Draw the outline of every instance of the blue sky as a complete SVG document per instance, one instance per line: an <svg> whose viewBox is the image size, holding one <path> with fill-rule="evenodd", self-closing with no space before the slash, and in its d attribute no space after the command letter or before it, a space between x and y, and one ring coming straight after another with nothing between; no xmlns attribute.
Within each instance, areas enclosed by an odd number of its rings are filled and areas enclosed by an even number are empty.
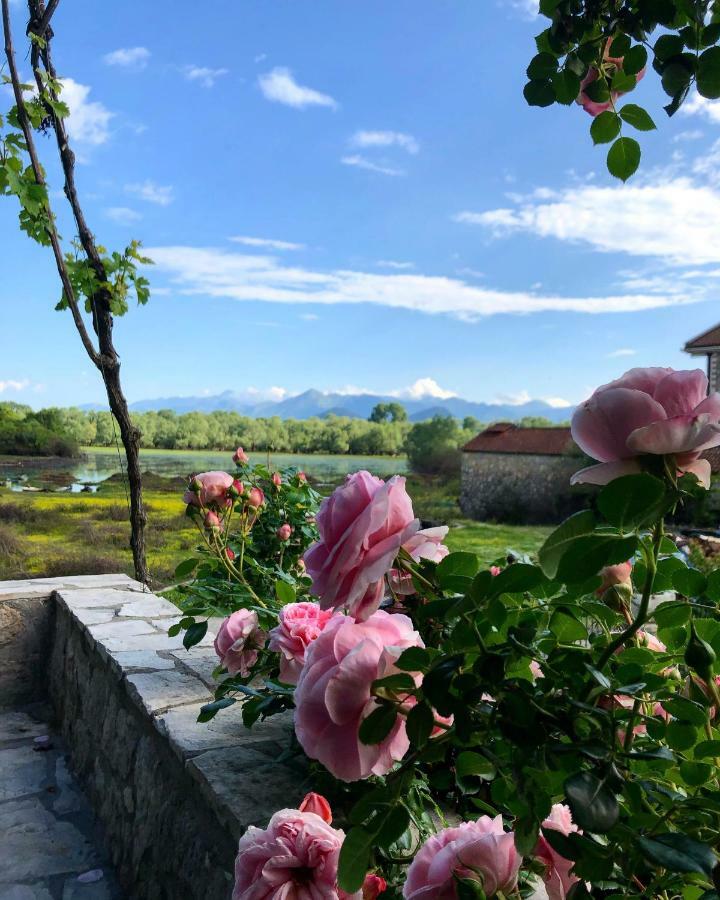
<svg viewBox="0 0 720 900"><path fill-rule="evenodd" d="M235 390L277 397L311 388L462 396L487 401L543 397L573 403L632 365L689 365L682 343L720 320L717 298L720 250L720 106L692 97L687 110L668 121L654 75L644 79L632 100L648 107L661 129L644 137L642 173L623 188L604 171L604 149L591 147L588 116L579 108L530 109L522 99L524 73L541 20L532 16L532 0L343 0L283 0L232 4L129 0L119 7L85 0L63 0L55 19L55 57L72 113L69 124L80 160L78 178L89 221L103 245L116 248L137 236L155 260L152 301L117 322L116 337L129 399ZM0 203L0 235L5 263L0 291L0 399L47 405L103 401L102 384L80 347L68 314L55 313L58 283L49 251L33 246L17 229L14 199ZM64 237L72 238L50 140L40 140ZM24 31L21 3L15 5L17 42Z"/></svg>

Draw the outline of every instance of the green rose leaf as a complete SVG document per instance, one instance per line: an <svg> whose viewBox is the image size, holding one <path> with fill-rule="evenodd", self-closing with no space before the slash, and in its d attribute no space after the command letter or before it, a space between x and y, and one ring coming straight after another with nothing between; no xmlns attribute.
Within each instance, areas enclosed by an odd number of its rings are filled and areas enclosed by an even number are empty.
<svg viewBox="0 0 720 900"><path fill-rule="evenodd" d="M672 576L672 582L673 586L678 592L686 597L698 597L704 593L707 585L707 580L704 574L697 569L689 568L682 568L674 572Z"/></svg>
<svg viewBox="0 0 720 900"><path fill-rule="evenodd" d="M175 578L179 580L185 580L194 570L198 564L198 559L190 558L179 563L174 572Z"/></svg>
<svg viewBox="0 0 720 900"><path fill-rule="evenodd" d="M583 830L599 833L606 833L615 825L619 817L619 805L615 794L607 787L606 782L590 772L580 772L567 779L565 783L565 794L572 813L573 820Z"/></svg>
<svg viewBox="0 0 720 900"><path fill-rule="evenodd" d="M424 671L428 668L431 662L431 655L425 648L417 647L411 647L403 651L395 664L396 668L400 669L406 672Z"/></svg>
<svg viewBox="0 0 720 900"><path fill-rule="evenodd" d="M478 791L482 781L489 781L494 778L496 770L492 763L481 754L470 751L464 751L458 755L455 766L456 779L458 786L463 793L472 793Z"/></svg>
<svg viewBox="0 0 720 900"><path fill-rule="evenodd" d="M647 51L644 46L639 44L632 47L628 52L624 54L623 63L623 69L627 75L636 76L647 64L648 56ZM615 56L615 48L613 45L613 56Z"/></svg>
<svg viewBox="0 0 720 900"><path fill-rule="evenodd" d="M285 605L296 602L296 593L294 588L286 582L278 579L275 583L275 592L278 600L281 604Z"/></svg>
<svg viewBox="0 0 720 900"><path fill-rule="evenodd" d="M627 123L636 129L642 131L650 131L656 129L656 125L646 110L636 104L626 104L619 112L620 117Z"/></svg>
<svg viewBox="0 0 720 900"><path fill-rule="evenodd" d="M476 555L468 552L461 551L450 554L439 563L436 570L436 577L439 584L444 590L452 590L465 591L468 586L467 580L473 578L479 570L480 563Z"/></svg>
<svg viewBox="0 0 720 900"><path fill-rule="evenodd" d="M562 70L553 74L551 81L554 89L557 102L564 105L570 105L576 101L580 91L581 79L577 74L568 68Z"/></svg>
<svg viewBox="0 0 720 900"><path fill-rule="evenodd" d="M202 621L200 622L195 622L189 626L185 632L183 639L183 646L188 650L199 643L206 635L208 628L208 621Z"/></svg>
<svg viewBox="0 0 720 900"><path fill-rule="evenodd" d="M608 152L607 161L608 172L625 183L636 171L641 159L641 147L633 138L622 137L617 139Z"/></svg>
<svg viewBox="0 0 720 900"><path fill-rule="evenodd" d="M664 834L656 835L652 838L645 836L640 836L638 840L639 845L645 856L650 862L674 872L697 873L711 878L713 870L719 860L710 847L682 834L669 832Z"/></svg>
<svg viewBox="0 0 720 900"><path fill-rule="evenodd" d="M409 740L413 746L419 746L427 742L434 727L435 721L433 710L427 703L421 702L412 708L409 713L406 720L406 729Z"/></svg>
<svg viewBox="0 0 720 900"><path fill-rule="evenodd" d="M579 537L591 534L595 526L595 517L591 510L584 510L568 518L556 529L549 536L539 551L538 556L541 568L547 577L554 578L557 573L560 562L563 556L572 545Z"/></svg>
<svg viewBox="0 0 720 900"><path fill-rule="evenodd" d="M628 530L645 525L656 520L663 510L665 495L665 486L661 480L649 474L626 475L615 479L603 488L597 500L599 510L610 524L622 530Z"/></svg>
<svg viewBox="0 0 720 900"><path fill-rule="evenodd" d="M606 566L619 564L633 557L638 547L638 538L634 536L625 537L609 534L597 533L578 538L563 556L558 571L558 579L566 583L576 584L590 578Z"/></svg>
<svg viewBox="0 0 720 900"><path fill-rule="evenodd" d="M536 55L531 61L527 69L527 75L530 80L548 80L557 70L558 64L558 60L550 53L543 52Z"/></svg>
<svg viewBox="0 0 720 900"><path fill-rule="evenodd" d="M716 99L720 98L720 47L711 47L703 52L699 58L697 74L697 88L700 95L709 99Z"/></svg>
<svg viewBox="0 0 720 900"><path fill-rule="evenodd" d="M364 719L361 724L359 730L359 738L362 743L370 745L382 742L388 735L395 724L397 715L395 706L387 704L383 704L377 708Z"/></svg>
<svg viewBox="0 0 720 900"><path fill-rule="evenodd" d="M375 836L362 827L353 827L344 839L340 852L338 870L338 884L345 892L352 893L360 891L369 866L370 855L375 841Z"/></svg>
<svg viewBox="0 0 720 900"><path fill-rule="evenodd" d="M607 110L595 117L590 128L590 133L595 145L611 142L617 137L621 129L621 119L614 111Z"/></svg>
<svg viewBox="0 0 720 900"><path fill-rule="evenodd" d="M530 106L545 107L552 105L555 101L555 91L552 84L548 79L544 81L531 81L527 83L523 91L524 96L527 102Z"/></svg>

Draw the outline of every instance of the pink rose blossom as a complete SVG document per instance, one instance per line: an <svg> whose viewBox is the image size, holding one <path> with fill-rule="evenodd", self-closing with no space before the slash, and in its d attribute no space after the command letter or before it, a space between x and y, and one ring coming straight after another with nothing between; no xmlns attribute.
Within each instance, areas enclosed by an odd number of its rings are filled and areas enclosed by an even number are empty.
<svg viewBox="0 0 720 900"><path fill-rule="evenodd" d="M359 740L361 722L378 706L370 688L374 680L396 673L395 662L406 648L425 646L409 618L401 614L391 614L378 610L364 622L357 622L348 616L333 616L317 639L308 646L295 693L295 729L299 742L308 756L320 762L338 779L349 782L387 773L406 753L409 747L404 718L399 716L387 737L380 744L367 745Z"/></svg>
<svg viewBox="0 0 720 900"><path fill-rule="evenodd" d="M305 661L307 649L311 643L317 639L333 615L335 611L323 611L317 603L305 601L284 606L279 613L279 625L270 631L269 649L280 653L280 679L287 684L296 684Z"/></svg>
<svg viewBox="0 0 720 900"><path fill-rule="evenodd" d="M298 481L302 482L306 482L307 481L307 477L305 472L301 471L300 470L297 474Z"/></svg>
<svg viewBox="0 0 720 900"><path fill-rule="evenodd" d="M544 878L545 888L549 900L565 900L570 888L580 879L571 872L575 862L566 859L554 850L545 837L541 834L532 855L542 860L546 867ZM565 804L554 804L549 816L542 824L543 828L555 830L566 836L579 830L572 820L570 809Z"/></svg>
<svg viewBox="0 0 720 900"><path fill-rule="evenodd" d="M246 677L257 658L259 649L265 644L266 635L259 627L258 617L256 612L242 608L225 619L221 625L214 642L215 650L223 666L232 676L239 673L242 677Z"/></svg>
<svg viewBox="0 0 720 900"><path fill-rule="evenodd" d="M233 478L229 474L219 471L212 471L196 475L191 483L191 489L187 490L183 497L184 502L195 507L206 507L211 505L222 507L230 505L230 501L227 492L233 483ZM193 490L192 486L197 486L199 490Z"/></svg>
<svg viewBox="0 0 720 900"><path fill-rule="evenodd" d="M340 892L337 885L337 873L340 849L345 836L343 831L333 828L314 812L284 808L273 815L266 829L250 826L240 840L235 865L235 883L231 900L338 900L342 896L356 900L361 900L361 891L348 896Z"/></svg>
<svg viewBox="0 0 720 900"><path fill-rule="evenodd" d="M238 465L244 465L249 462L249 458L242 447L238 447L232 457L233 461Z"/></svg>
<svg viewBox="0 0 720 900"><path fill-rule="evenodd" d="M304 798L299 807L299 812L310 812L314 813L324 820L327 824L331 824L333 819L332 811L329 803L326 798L319 794L314 792L310 792Z"/></svg>
<svg viewBox="0 0 720 900"><path fill-rule="evenodd" d="M404 900L456 900L456 878L467 879L479 883L487 896L492 897L499 891L508 894L515 889L522 860L516 849L513 832L505 832L501 815L494 818L483 816L476 821L465 822L458 826L447 828L430 837L420 849L408 870L403 892Z"/></svg>
<svg viewBox="0 0 720 900"><path fill-rule="evenodd" d="M414 516L411 501L405 489L405 479L396 475L386 483L364 471L349 476L343 485L322 503L316 519L321 541L314 543L304 556L308 571L313 580L313 591L320 598L323 608L347 607L351 615L361 621L367 619L378 607L384 595L384 580L401 546L418 530L419 522Z"/></svg>
<svg viewBox="0 0 720 900"><path fill-rule="evenodd" d="M379 895L387 890L387 883L384 878L376 874L368 874L365 879L362 888L362 900L375 900Z"/></svg>
<svg viewBox="0 0 720 900"><path fill-rule="evenodd" d="M579 95L576 102L582 106L594 118L603 112L614 108L616 101L627 92L612 91L610 99L604 102L592 101L585 91L586 87L598 79L599 73L597 67L591 66L581 83ZM622 68L624 57L613 57L609 55L613 38L609 38L607 42L603 57L605 67L616 70ZM634 76L637 84L645 76L645 67ZM613 75L612 71L608 71L608 76Z"/></svg>
<svg viewBox="0 0 720 900"><path fill-rule="evenodd" d="M502 572L502 568L498 566L491 566L490 568L490 572L493 577L497 577Z"/></svg>
<svg viewBox="0 0 720 900"><path fill-rule="evenodd" d="M292 534L293 530L291 524L285 523L278 528L276 533L279 540L284 542L289 540Z"/></svg>
<svg viewBox="0 0 720 900"><path fill-rule="evenodd" d="M257 509L262 506L265 501L265 496L263 491L257 487L252 487L247 494L247 504L251 507Z"/></svg>
<svg viewBox="0 0 720 900"><path fill-rule="evenodd" d="M621 585L632 585L632 563L628 561L620 564L605 567L600 571L601 585L597 588L596 593L601 596L609 588Z"/></svg>
<svg viewBox="0 0 720 900"><path fill-rule="evenodd" d="M449 530L448 525L418 530L401 547L417 562L423 559L438 563L450 553L449 548L442 543Z"/></svg>
<svg viewBox="0 0 720 900"><path fill-rule="evenodd" d="M707 395L708 380L702 370L680 371L664 368L636 368L628 371L619 379L601 387L577 409L572 418L572 437L581 449L601 463L577 472L572 479L573 483L606 484L618 476L641 471L638 457L645 455L674 456L678 472L692 472L708 488L710 481L710 463L700 458L702 451L720 444L720 394Z"/></svg>

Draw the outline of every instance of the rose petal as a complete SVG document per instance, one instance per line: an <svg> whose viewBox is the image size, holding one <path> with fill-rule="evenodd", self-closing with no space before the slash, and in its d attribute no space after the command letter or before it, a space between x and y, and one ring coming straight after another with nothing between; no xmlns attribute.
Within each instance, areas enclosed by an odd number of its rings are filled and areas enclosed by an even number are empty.
<svg viewBox="0 0 720 900"><path fill-rule="evenodd" d="M709 461L704 459L700 459L683 466L681 472L695 474L699 482L705 489L709 489L711 485L711 465Z"/></svg>
<svg viewBox="0 0 720 900"><path fill-rule="evenodd" d="M601 462L608 462L631 457L634 453L627 443L628 436L640 428L667 418L664 408L648 394L641 391L620 387L598 391L578 408L572 418L571 434L576 444L591 457Z"/></svg>
<svg viewBox="0 0 720 900"><path fill-rule="evenodd" d="M676 371L669 374L659 382L652 397L664 407L668 418L691 415L695 409L707 396L708 381L704 372L700 369Z"/></svg>
<svg viewBox="0 0 720 900"><path fill-rule="evenodd" d="M621 460L616 462L609 462L584 468L575 473L571 479L571 485L583 484L604 485L621 476L641 473L640 464L633 460Z"/></svg>
<svg viewBox="0 0 720 900"><path fill-rule="evenodd" d="M709 413L696 416L679 416L638 428L628 437L627 444L632 451L641 454L645 453L659 455L673 454L709 448L720 444L720 424L712 422Z"/></svg>

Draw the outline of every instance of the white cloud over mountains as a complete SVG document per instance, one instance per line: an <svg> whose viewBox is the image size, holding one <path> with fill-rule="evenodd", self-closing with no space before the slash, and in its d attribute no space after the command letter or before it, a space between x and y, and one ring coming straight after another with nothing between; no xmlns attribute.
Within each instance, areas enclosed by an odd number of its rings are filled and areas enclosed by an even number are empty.
<svg viewBox="0 0 720 900"><path fill-rule="evenodd" d="M338 102L329 95L298 83L290 69L283 67L275 67L269 72L263 74L258 77L258 85L263 95L267 100L289 106L298 109L303 109L310 106L317 106L330 108L334 110L338 108Z"/></svg>
<svg viewBox="0 0 720 900"><path fill-rule="evenodd" d="M563 296L526 291L507 291L471 285L457 278L409 273L377 273L339 269L326 272L290 265L272 256L237 253L213 247L175 246L157 246L146 251L156 264L156 270L165 273L176 293L272 303L329 305L344 304L363 304L405 309L427 314L444 314L471 321L495 314L524 314L548 311L594 314L632 312L692 303L704 298L693 294L623 293L607 296Z"/></svg>

